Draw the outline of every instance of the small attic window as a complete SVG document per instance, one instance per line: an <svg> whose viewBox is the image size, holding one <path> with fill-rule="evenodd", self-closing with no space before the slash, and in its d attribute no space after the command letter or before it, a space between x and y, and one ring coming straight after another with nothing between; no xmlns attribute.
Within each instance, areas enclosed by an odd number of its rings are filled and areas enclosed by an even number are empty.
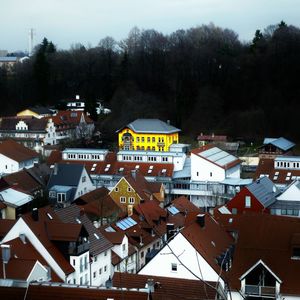
<svg viewBox="0 0 300 300"><path fill-rule="evenodd" d="M300 260L300 247L293 247L292 252L292 259Z"/></svg>

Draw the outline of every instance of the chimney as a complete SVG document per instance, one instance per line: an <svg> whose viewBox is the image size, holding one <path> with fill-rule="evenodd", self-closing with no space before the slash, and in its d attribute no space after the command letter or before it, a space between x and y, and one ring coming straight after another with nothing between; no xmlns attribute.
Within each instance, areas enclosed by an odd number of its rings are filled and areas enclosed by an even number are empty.
<svg viewBox="0 0 300 300"><path fill-rule="evenodd" d="M203 228L205 225L205 214L198 214L197 217L197 221L201 228Z"/></svg>
<svg viewBox="0 0 300 300"><path fill-rule="evenodd" d="M173 223L167 223L167 241L169 241L172 236L173 238L174 232L175 227Z"/></svg>
<svg viewBox="0 0 300 300"><path fill-rule="evenodd" d="M32 211L32 218L34 221L38 221L39 219L38 209L37 208L33 208Z"/></svg>
<svg viewBox="0 0 300 300"><path fill-rule="evenodd" d="M170 125L170 120L167 120L167 124Z"/></svg>
<svg viewBox="0 0 300 300"><path fill-rule="evenodd" d="M3 244L1 245L2 253L3 269L3 278L6 279L6 276L5 263L6 265L9 261L11 256L11 252L10 245L7 245Z"/></svg>
<svg viewBox="0 0 300 300"><path fill-rule="evenodd" d="M25 234L19 234L19 237L23 243L24 244L26 244L26 238Z"/></svg>
<svg viewBox="0 0 300 300"><path fill-rule="evenodd" d="M147 282L145 288L149 289L148 290L148 293L153 293L154 291L154 287L155 283L153 279L147 279Z"/></svg>

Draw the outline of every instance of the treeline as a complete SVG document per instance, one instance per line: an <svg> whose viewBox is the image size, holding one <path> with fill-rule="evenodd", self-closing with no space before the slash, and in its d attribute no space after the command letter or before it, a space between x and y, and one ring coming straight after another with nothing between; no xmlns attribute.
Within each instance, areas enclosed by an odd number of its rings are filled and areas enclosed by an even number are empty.
<svg viewBox="0 0 300 300"><path fill-rule="evenodd" d="M187 134L192 136L202 132L224 133L234 137L259 138L266 136L284 136L298 140L298 117L300 109L300 86L299 82L300 66L300 29L282 22L277 25L272 25L261 31L257 29L251 42L243 44L234 31L218 27L212 24L177 31L167 36L154 30L141 30L133 27L126 39L118 42L110 37L102 38L97 47L87 48L80 44L72 46L70 50L57 50L52 42L45 40L36 48L34 56L28 61L18 65L12 74L0 68L0 98L2 106L2 114L7 114L30 105L56 105L61 99L73 97L77 94L86 99L90 107L94 106L95 99L103 99L106 106L112 109L112 113L102 122L103 130L110 132L139 117L151 117L166 120L179 127Z"/></svg>

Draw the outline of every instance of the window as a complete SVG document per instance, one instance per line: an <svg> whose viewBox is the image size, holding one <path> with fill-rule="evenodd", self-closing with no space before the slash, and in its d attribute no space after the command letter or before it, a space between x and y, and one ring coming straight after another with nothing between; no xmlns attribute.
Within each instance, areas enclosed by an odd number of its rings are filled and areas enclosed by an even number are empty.
<svg viewBox="0 0 300 300"><path fill-rule="evenodd" d="M155 142L155 137L152 137L152 142Z"/></svg>
<svg viewBox="0 0 300 300"><path fill-rule="evenodd" d="M119 188L117 187L115 187L115 192L118 192L119 190Z"/></svg>
<svg viewBox="0 0 300 300"><path fill-rule="evenodd" d="M298 247L293 247L292 257L300 257L300 248Z"/></svg>
<svg viewBox="0 0 300 300"><path fill-rule="evenodd" d="M140 254L141 258L145 257L144 256L144 254L143 250Z"/></svg>
<svg viewBox="0 0 300 300"><path fill-rule="evenodd" d="M108 271L107 270L107 266L104 266L104 272Z"/></svg>
<svg viewBox="0 0 300 300"><path fill-rule="evenodd" d="M133 197L129 197L129 202L130 204L134 204L135 200L135 198Z"/></svg>
<svg viewBox="0 0 300 300"><path fill-rule="evenodd" d="M232 214L237 214L237 208L232 208Z"/></svg>
<svg viewBox="0 0 300 300"><path fill-rule="evenodd" d="M96 272L93 272L93 278L96 278Z"/></svg>
<svg viewBox="0 0 300 300"><path fill-rule="evenodd" d="M51 198L55 198L56 196L56 192L54 191L49 191L49 197Z"/></svg>
<svg viewBox="0 0 300 300"><path fill-rule="evenodd" d="M171 265L171 269L173 272L177 272L177 263L172 263Z"/></svg>
<svg viewBox="0 0 300 300"><path fill-rule="evenodd" d="M84 284L83 283L83 277L80 277L80 285Z"/></svg>
<svg viewBox="0 0 300 300"><path fill-rule="evenodd" d="M196 176L199 176L199 172L196 172Z"/></svg>
<svg viewBox="0 0 300 300"><path fill-rule="evenodd" d="M102 268L100 268L99 271L99 275L103 274L102 273Z"/></svg>
<svg viewBox="0 0 300 300"><path fill-rule="evenodd" d="M128 187L127 190L129 192L133 191L132 190L131 187Z"/></svg>
<svg viewBox="0 0 300 300"><path fill-rule="evenodd" d="M64 193L57 193L57 202L64 202L66 199L66 194Z"/></svg>
<svg viewBox="0 0 300 300"><path fill-rule="evenodd" d="M125 251L126 249L126 245L124 243L122 246L122 250Z"/></svg>
<svg viewBox="0 0 300 300"><path fill-rule="evenodd" d="M77 265L76 264L76 262L74 258L73 260L73 266Z"/></svg>
<svg viewBox="0 0 300 300"><path fill-rule="evenodd" d="M140 142L140 138L138 136L136 139L136 142Z"/></svg>
<svg viewBox="0 0 300 300"><path fill-rule="evenodd" d="M105 251L104 254L104 256L107 256L107 251Z"/></svg>
<svg viewBox="0 0 300 300"><path fill-rule="evenodd" d="M141 141L144 142L145 140L144 136L143 138L142 136Z"/></svg>
<svg viewBox="0 0 300 300"><path fill-rule="evenodd" d="M212 177L212 172L210 172L210 177Z"/></svg>
<svg viewBox="0 0 300 300"><path fill-rule="evenodd" d="M76 279L74 277L73 282L73 284L76 284Z"/></svg>
<svg viewBox="0 0 300 300"><path fill-rule="evenodd" d="M246 208L250 208L251 206L251 197L249 196L245 196L245 206Z"/></svg>
<svg viewBox="0 0 300 300"><path fill-rule="evenodd" d="M147 137L147 142L150 142L150 137Z"/></svg>
<svg viewBox="0 0 300 300"><path fill-rule="evenodd" d="M86 176L83 176L82 178L82 182L86 182Z"/></svg>
<svg viewBox="0 0 300 300"><path fill-rule="evenodd" d="M97 256L94 257L94 262L97 262Z"/></svg>
<svg viewBox="0 0 300 300"><path fill-rule="evenodd" d="M126 197L122 196L120 198L120 203L126 203Z"/></svg>

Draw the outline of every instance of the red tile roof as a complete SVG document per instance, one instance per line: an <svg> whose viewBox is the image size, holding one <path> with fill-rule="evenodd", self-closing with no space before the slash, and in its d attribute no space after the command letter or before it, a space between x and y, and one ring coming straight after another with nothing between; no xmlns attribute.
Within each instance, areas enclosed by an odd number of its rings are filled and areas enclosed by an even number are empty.
<svg viewBox="0 0 300 300"><path fill-rule="evenodd" d="M216 258L221 255L221 253L226 251L234 242L234 241L230 234L226 232L224 228L212 217L208 214L205 214L205 226L201 228L200 224L196 221L185 227L182 231L183 236L185 237L210 265L218 274L220 271L220 266L216 263Z"/></svg>
<svg viewBox="0 0 300 300"><path fill-rule="evenodd" d="M115 272L113 278L113 286L119 287L132 288L145 288L147 283L148 279L153 279L155 291L152 295L153 300L158 299L170 300L189 299L216 299L216 290L209 286L198 280L192 280L176 278L158 276L140 275L136 274L124 273ZM216 282L207 282L212 286L216 286Z"/></svg>
<svg viewBox="0 0 300 300"><path fill-rule="evenodd" d="M2 219L0 219L0 239L5 236L15 223L16 221L17 220Z"/></svg>
<svg viewBox="0 0 300 300"><path fill-rule="evenodd" d="M19 188L19 189L28 193L32 194L36 191L41 189L42 185L38 182L25 170L20 170L20 171L10 174L7 175L1 178L0 181L2 181L6 182L8 186L13 187L13 186Z"/></svg>
<svg viewBox="0 0 300 300"><path fill-rule="evenodd" d="M144 291L131 291L122 289L118 290L112 289L106 289L102 287L95 287L89 288L86 286L77 287L79 286L70 285L69 287L63 286L57 286L57 284L52 286L45 284L31 284L26 292L26 288L6 287L0 287L0 295L6 300L24 300L26 294L26 300L52 300L56 298L67 300L67 299L78 300L97 300L95 299L104 300L110 299L119 300L148 300L148 293Z"/></svg>
<svg viewBox="0 0 300 300"><path fill-rule="evenodd" d="M296 178L292 178L295 177L293 176L300 177L300 170L294 169L278 169L274 168L274 159L261 158L259 162L258 166L256 170L255 177L256 179L260 178L261 175L268 176L270 180L271 180L276 184L280 184L287 185L291 183ZM286 175L290 172L289 176Z"/></svg>
<svg viewBox="0 0 300 300"><path fill-rule="evenodd" d="M13 140L9 139L4 141L0 144L0 153L18 162L20 162L35 158L38 158L38 153L18 143Z"/></svg>
<svg viewBox="0 0 300 300"><path fill-rule="evenodd" d="M47 160L48 166L53 165L56 163L65 163L84 164L88 173L91 175L95 174L112 175L125 175L130 174L131 171L136 170L136 166L139 166L138 172L144 176L148 177L163 176L168 177L172 177L174 168L174 165L170 163L163 163L129 162L117 161L116 153L110 152L107 154L104 161L66 160L62 160L62 152L53 150ZM152 166L152 172L148 173L150 166ZM163 169L167 170L163 173L161 172ZM107 168L108 164L111 167Z"/></svg>
<svg viewBox="0 0 300 300"><path fill-rule="evenodd" d="M234 256L232 268L228 274L229 281L232 288L236 289L240 289L240 282L239 278L254 265L257 261L262 260L282 281L280 293L291 294L291 295L300 294L300 290L298 274L300 274L300 260L291 259L293 242L295 246L299 247L300 219L280 216L256 214L229 215L218 215L218 220L226 227L228 231L234 232L238 232L238 237Z"/></svg>
<svg viewBox="0 0 300 300"><path fill-rule="evenodd" d="M215 134L210 135L206 135L200 134L197 138L198 141L209 141L226 142L227 140L227 136L225 135L213 135Z"/></svg>
<svg viewBox="0 0 300 300"><path fill-rule="evenodd" d="M45 222L46 229L50 240L55 241L71 241L75 242L79 239L80 233L82 229L82 225L80 224L74 224L64 223L63 225L61 221L57 222L52 220L50 221Z"/></svg>
<svg viewBox="0 0 300 300"><path fill-rule="evenodd" d="M86 113L78 111L77 112L73 111L57 111L59 112L55 115L50 117L47 117L47 119L51 118L55 125L58 126L77 126L80 122L82 116L82 114L84 118L86 123L93 123L93 120L86 115Z"/></svg>
<svg viewBox="0 0 300 300"><path fill-rule="evenodd" d="M65 274L69 274L74 272L74 268L70 265L69 261L65 258L62 252L58 249L53 241L49 238L46 225L45 223L50 221L56 222L60 222L60 220L53 211L51 207L46 207L38 209L39 221L34 221L30 213L22 216L23 219L43 245L65 273ZM61 228L65 225L62 221L61 223ZM49 218L49 214L52 218L52 220Z"/></svg>

